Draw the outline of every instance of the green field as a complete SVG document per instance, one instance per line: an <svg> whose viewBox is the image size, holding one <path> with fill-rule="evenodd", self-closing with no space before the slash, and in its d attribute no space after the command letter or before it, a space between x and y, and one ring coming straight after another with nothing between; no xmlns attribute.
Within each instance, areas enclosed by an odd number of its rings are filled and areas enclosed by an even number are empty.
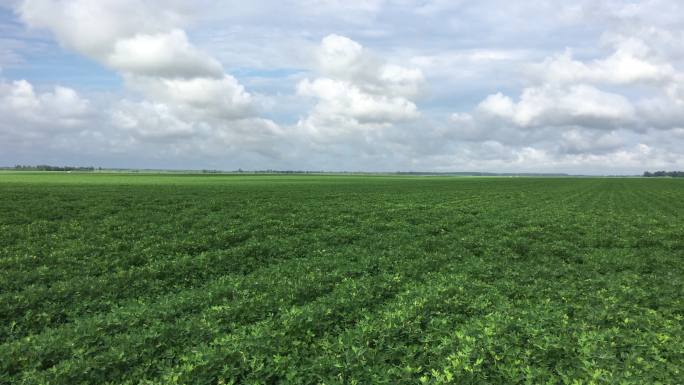
<svg viewBox="0 0 684 385"><path fill-rule="evenodd" d="M0 173L0 384L629 384L684 384L684 180L625 178L483 178L367 176L273 176L22 173Z"/></svg>

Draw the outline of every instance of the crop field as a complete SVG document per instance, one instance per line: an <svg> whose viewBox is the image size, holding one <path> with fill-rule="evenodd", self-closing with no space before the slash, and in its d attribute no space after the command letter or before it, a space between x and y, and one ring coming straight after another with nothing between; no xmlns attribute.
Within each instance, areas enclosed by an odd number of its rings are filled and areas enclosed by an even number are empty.
<svg viewBox="0 0 684 385"><path fill-rule="evenodd" d="M649 384L684 384L684 180L651 178L499 178L363 176L243 176L234 175L0 173L0 384Z"/></svg>

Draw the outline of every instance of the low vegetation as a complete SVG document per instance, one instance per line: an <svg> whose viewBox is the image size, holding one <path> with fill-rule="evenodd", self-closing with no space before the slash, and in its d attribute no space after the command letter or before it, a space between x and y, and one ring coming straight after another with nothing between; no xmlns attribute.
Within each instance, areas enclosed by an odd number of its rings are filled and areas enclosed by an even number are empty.
<svg viewBox="0 0 684 385"><path fill-rule="evenodd" d="M680 179L600 178L476 178L422 177L61 174L11 172L0 174L0 384L631 384L679 384L684 376L684 183Z"/></svg>

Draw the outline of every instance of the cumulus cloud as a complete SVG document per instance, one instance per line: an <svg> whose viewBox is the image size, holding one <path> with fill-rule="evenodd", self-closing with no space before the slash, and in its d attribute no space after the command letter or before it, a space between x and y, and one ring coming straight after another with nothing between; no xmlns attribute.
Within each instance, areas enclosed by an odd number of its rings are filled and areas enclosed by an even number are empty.
<svg viewBox="0 0 684 385"><path fill-rule="evenodd" d="M155 34L168 32L187 23L189 10L180 8L183 2L175 1L168 2L168 7L159 8L163 4L142 0L103 0L99 1L81 0L66 1L62 0L23 0L17 9L23 21L30 27L47 29L53 32L58 41L66 47L101 61L112 52L116 43L123 39L129 39L141 34Z"/></svg>
<svg viewBox="0 0 684 385"><path fill-rule="evenodd" d="M409 98L415 98L419 94L424 81L423 73L418 68L411 68L385 62L371 52L367 51L357 42L343 36L332 34L323 38L316 54L318 61L318 70L322 76L346 82L368 93Z"/></svg>
<svg viewBox="0 0 684 385"><path fill-rule="evenodd" d="M4 130L21 132L27 130L32 132L34 127L47 126L53 130L78 127L85 121L90 111L90 102L82 97L73 89L56 85L51 92L37 93L29 82L22 80L10 83L4 82L0 83L0 110L3 116Z"/></svg>
<svg viewBox="0 0 684 385"><path fill-rule="evenodd" d="M592 60L588 62L584 62L574 59L570 50L566 50L561 54L546 59L540 64L532 66L533 72L542 75L545 80L551 83L558 83L562 84L583 82L587 83L620 84L649 83L661 83L672 78L676 70L668 63L653 59L654 55L644 42L634 38L630 38L619 42L618 46L614 53L605 58Z"/></svg>
<svg viewBox="0 0 684 385"><path fill-rule="evenodd" d="M178 29L174 29L169 32L148 35L139 34L127 39L123 39L116 41L112 50L104 59L109 66L122 72L145 76L168 78L195 78L199 77L214 78L219 78L223 76L223 69L219 62L191 45L184 31Z"/></svg>
<svg viewBox="0 0 684 385"><path fill-rule="evenodd" d="M160 103L153 103L148 101L138 102L133 102L123 99L111 113L111 120L114 126L128 131L134 136L144 139L160 140L181 139L187 139L198 133L200 129L196 124L179 119L167 105Z"/></svg>
<svg viewBox="0 0 684 385"><path fill-rule="evenodd" d="M313 81L307 79L299 83L297 91L301 95L319 98L319 102L315 109L315 113L326 116L342 115L351 118L361 124L370 123L386 123L418 117L417 107L410 101L402 97L364 92L361 88L347 82L325 78L320 78Z"/></svg>
<svg viewBox="0 0 684 385"><path fill-rule="evenodd" d="M55 0L26 0L19 6L18 11L25 23L34 28L49 29L63 46L89 57L118 72L123 78L128 89L137 93L142 97L127 96L111 103L98 116L104 128L97 132L97 137L133 151L146 146L154 147L158 153L178 155L182 153L210 157L251 151L266 156L278 156L275 147L284 142L282 129L272 121L258 117L252 96L238 80L225 72L220 62L194 45L183 28L190 22L191 3L181 1L161 2L138 0L69 1ZM63 92L59 94L64 99L67 95Z"/></svg>
<svg viewBox="0 0 684 385"><path fill-rule="evenodd" d="M665 48L672 35L656 28L622 29L617 33L605 32L602 38L605 44L601 47L608 54L582 60L575 58L570 48L537 62L524 65L521 74L526 77L527 83L516 98L501 92L492 93L483 98L472 111L452 113L447 126L437 132L442 137L468 144L470 156L484 159L475 149L488 148L495 156L494 163L504 160L511 164L534 163L539 167L559 170L585 167L626 168L647 167L653 165L677 167L682 158L671 144L680 141L676 135L683 119L681 86L683 77L678 65L676 51ZM630 16L620 15L615 18L627 17L634 21L634 13L627 12Z"/></svg>
<svg viewBox="0 0 684 385"><path fill-rule="evenodd" d="M76 159L99 160L89 164L97 164L113 157L133 167L141 165L134 163L142 158L161 167L183 167L184 162L204 162L229 156L239 160L248 159L255 164L269 164L269 159L280 159L291 144L280 126L269 120L256 117L248 117L236 119L191 119L179 113L175 106L159 102L122 99L88 100L71 88L56 86L49 90L40 92L29 82L23 80L11 82L0 81L0 115L4 117L0 122L0 153L18 163L50 162L59 164L72 162ZM40 153L35 152L36 148L42 149Z"/></svg>
<svg viewBox="0 0 684 385"><path fill-rule="evenodd" d="M49 29L63 45L86 55L119 72L130 88L140 92L147 100L143 101L140 108L164 104L176 120L211 119L238 120L253 116L254 112L251 106L251 96L235 78L225 73L220 62L195 47L189 40L186 33L178 27L188 21L180 2L168 3L160 15L153 2L138 0L113 1L109 0L95 2L83 0L65 2L56 0L25 0L19 8L20 14L26 23L32 27ZM176 131L170 127L169 136L176 136Z"/></svg>
<svg viewBox="0 0 684 385"><path fill-rule="evenodd" d="M21 163L49 162L60 163L50 158L50 154L61 151L80 155L88 151L92 143L84 139L94 127L102 127L102 122L97 120L97 111L93 102L73 89L62 86L54 86L46 90L38 90L26 80L8 82L0 79L0 150L0 154L12 162Z"/></svg>
<svg viewBox="0 0 684 385"><path fill-rule="evenodd" d="M252 97L236 79L229 75L225 75L220 78L212 78L200 77L187 79L183 78L170 78L135 76L125 76L126 81L130 88L139 90L153 100L163 102L171 106L175 112L192 119L223 119L228 120L244 118L253 115L252 106Z"/></svg>
<svg viewBox="0 0 684 385"><path fill-rule="evenodd" d="M562 132L558 150L560 153L577 155L578 154L603 154L618 150L625 145L625 138L616 131L604 132L598 132L577 128Z"/></svg>
<svg viewBox="0 0 684 385"><path fill-rule="evenodd" d="M565 88L546 85L539 87L531 87L523 90L518 102L514 102L511 98L498 93L488 96L478 105L478 109L482 112L508 120L521 127L578 126L588 126L596 128L612 128L629 123L634 119L634 109L631 103L622 95L605 92L589 85L575 85Z"/></svg>
<svg viewBox="0 0 684 385"><path fill-rule="evenodd" d="M358 132L367 134L395 123L414 119L420 116L415 101L419 94L424 81L423 73L417 69L386 63L371 53L366 51L360 44L346 37L337 35L329 35L322 39L317 52L319 78L302 80L297 86L297 93L302 96L315 98L316 104L309 116L299 121L298 127L320 139L326 136L334 137Z"/></svg>
<svg viewBox="0 0 684 385"><path fill-rule="evenodd" d="M645 168L675 168L682 163L684 107L684 13L680 4L672 0L632 1L578 1L566 4L545 0L527 3L486 0L475 2L433 0L416 3L401 1L323 1L253 2L232 8L224 3L177 0L13 0L18 17L31 29L29 38L20 37L21 23L9 29L0 22L0 63L11 77L21 74L34 83L3 81L0 93L0 148L6 162L16 148L62 149L60 154L91 154L94 160L116 153L121 163L133 158L160 165L187 167L191 165L244 168L470 170L507 171L641 171ZM61 47L94 60L123 79L125 88L91 92L86 81L64 71L73 63L53 58L62 54L42 33L48 30ZM32 72L35 65L16 71L17 58L24 61L44 57L25 49L37 41L50 46L53 80Z"/></svg>
<svg viewBox="0 0 684 385"><path fill-rule="evenodd" d="M276 124L269 120L254 117L225 121L184 120L167 104L144 101L140 102L132 102L128 100L122 100L109 112L111 125L128 134L134 143L146 143L167 144L174 143L174 149L183 148L187 152L202 150L202 155L209 156L217 156L228 153L249 150L266 156L279 157L277 149L287 141L283 139L282 129Z"/></svg>

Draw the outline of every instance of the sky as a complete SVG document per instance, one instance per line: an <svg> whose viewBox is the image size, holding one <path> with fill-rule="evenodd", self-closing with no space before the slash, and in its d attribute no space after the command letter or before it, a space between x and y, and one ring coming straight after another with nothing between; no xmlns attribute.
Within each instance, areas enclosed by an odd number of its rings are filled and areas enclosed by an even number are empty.
<svg viewBox="0 0 684 385"><path fill-rule="evenodd" d="M545 0L508 1L504 0L281 0L277 1L137 0L0 0L0 165L39 164L129 168L252 170L557 172L579 174L641 174L644 170L684 170L684 3L674 0L581 0L569 2Z"/></svg>

